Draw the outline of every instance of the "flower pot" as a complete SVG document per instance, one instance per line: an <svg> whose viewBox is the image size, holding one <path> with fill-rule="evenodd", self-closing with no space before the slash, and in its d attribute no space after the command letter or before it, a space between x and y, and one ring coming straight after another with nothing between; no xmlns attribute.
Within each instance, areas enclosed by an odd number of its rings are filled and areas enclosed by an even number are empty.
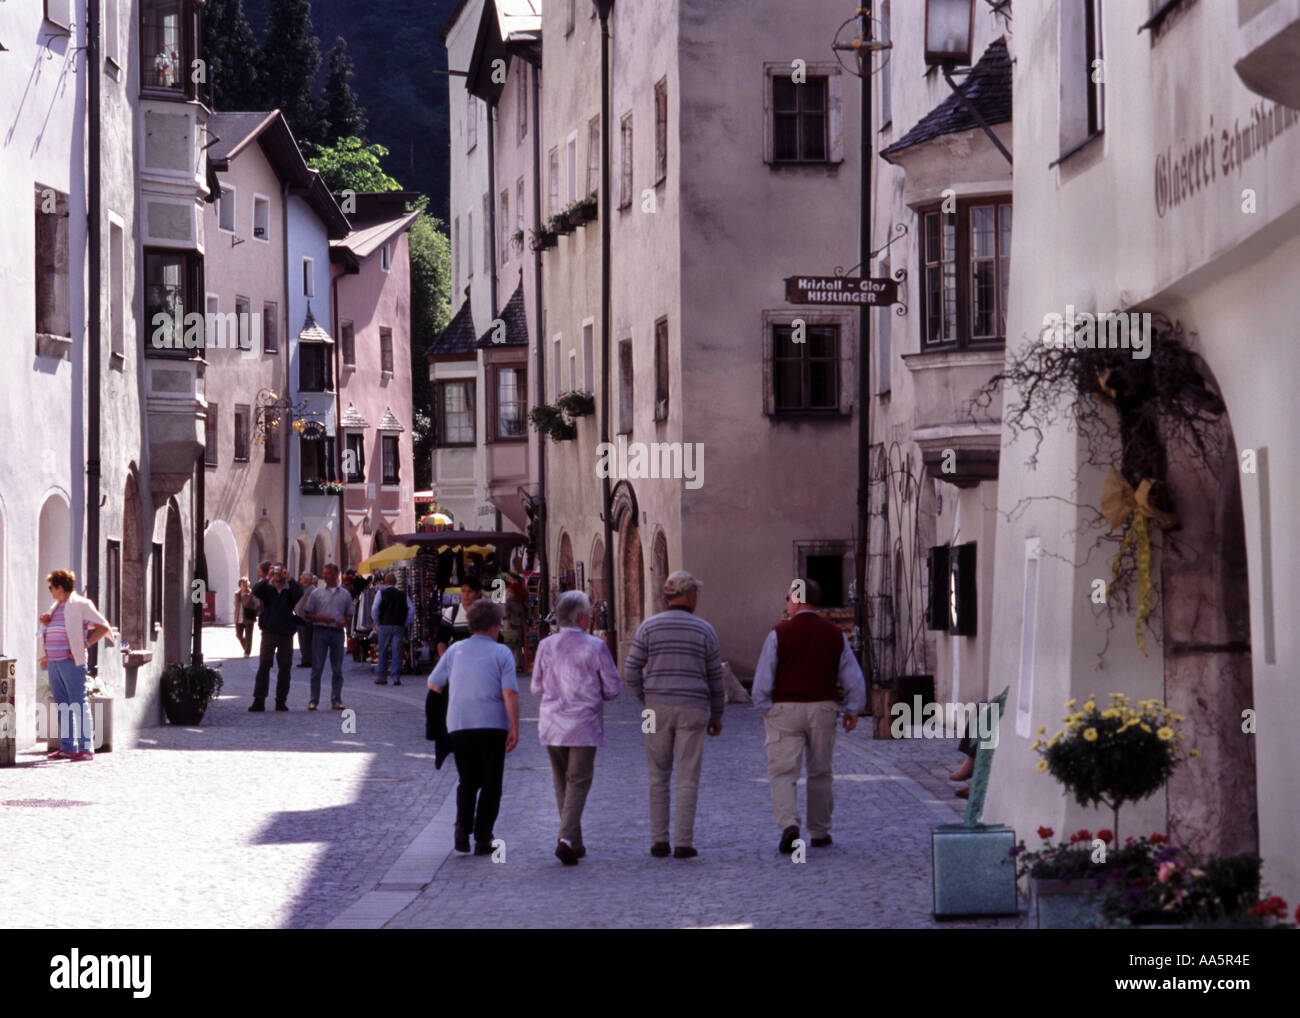
<svg viewBox="0 0 1300 1018"><path fill-rule="evenodd" d="M164 688L163 699L163 706L168 722L173 725L192 726L200 724L206 711L207 703L198 698L182 694L175 699Z"/></svg>
<svg viewBox="0 0 1300 1018"><path fill-rule="evenodd" d="M573 440L576 439L577 430L575 425L571 423L556 426L551 433L552 440L557 442Z"/></svg>
<svg viewBox="0 0 1300 1018"><path fill-rule="evenodd" d="M1031 878L1030 883L1033 894L1035 915L1038 929L1087 929L1103 927L1107 925L1100 908L1100 896L1096 894L1094 882L1092 878L1070 879L1053 879Z"/></svg>
<svg viewBox="0 0 1300 1018"><path fill-rule="evenodd" d="M595 411L594 394L581 397L570 397L563 402L563 408L570 417L578 417L594 415Z"/></svg>
<svg viewBox="0 0 1300 1018"><path fill-rule="evenodd" d="M598 215L598 206L596 202L592 202L583 204L578 207L579 223L583 224L597 220Z"/></svg>

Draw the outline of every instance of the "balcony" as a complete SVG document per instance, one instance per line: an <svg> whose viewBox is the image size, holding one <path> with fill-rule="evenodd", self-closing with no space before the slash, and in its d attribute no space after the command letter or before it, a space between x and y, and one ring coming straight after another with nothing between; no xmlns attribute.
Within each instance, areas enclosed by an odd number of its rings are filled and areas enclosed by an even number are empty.
<svg viewBox="0 0 1300 1018"><path fill-rule="evenodd" d="M913 438L921 448L923 460L931 476L961 488L977 486L981 481L997 479L1001 437L1001 394L996 395L991 406L977 411L971 404L975 394L1003 366L1004 350L1000 347L988 349L962 349L939 352L903 355L903 360L911 372L915 396Z"/></svg>
<svg viewBox="0 0 1300 1018"><path fill-rule="evenodd" d="M158 358L146 359L145 372L147 377L146 404L153 498L156 506L179 492L192 477L204 449L204 428L207 405L203 393L203 379L206 362L196 358Z"/></svg>

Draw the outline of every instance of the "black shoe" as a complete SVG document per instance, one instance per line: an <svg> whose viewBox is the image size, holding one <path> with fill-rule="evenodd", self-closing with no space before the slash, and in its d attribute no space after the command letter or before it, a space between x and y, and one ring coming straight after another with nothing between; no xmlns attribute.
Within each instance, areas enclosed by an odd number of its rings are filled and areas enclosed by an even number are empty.
<svg viewBox="0 0 1300 1018"><path fill-rule="evenodd" d="M275 706L275 710L279 712L285 712L289 711L289 709L286 702L282 701L277 701Z"/></svg>
<svg viewBox="0 0 1300 1018"><path fill-rule="evenodd" d="M398 686L402 685L400 679L395 679L391 682L394 686Z"/></svg>
<svg viewBox="0 0 1300 1018"><path fill-rule="evenodd" d="M832 845L832 837L828 834L823 837L818 837L811 839L810 845L815 848L828 847Z"/></svg>
<svg viewBox="0 0 1300 1018"><path fill-rule="evenodd" d="M475 842L473 854L477 856L491 855L494 851L490 839L486 841L480 841L476 838Z"/></svg>
<svg viewBox="0 0 1300 1018"><path fill-rule="evenodd" d="M650 851L651 856L660 858L670 856L672 849L668 842L657 842L652 844Z"/></svg>
<svg viewBox="0 0 1300 1018"><path fill-rule="evenodd" d="M792 825L787 827L783 830L778 849L781 854L792 854L794 850L794 841L798 839L800 832L798 826Z"/></svg>
<svg viewBox="0 0 1300 1018"><path fill-rule="evenodd" d="M575 849L577 858L581 859L585 857L587 853L585 845L580 845Z"/></svg>
<svg viewBox="0 0 1300 1018"><path fill-rule="evenodd" d="M388 685L388 680L381 677L374 680L374 684L379 685Z"/></svg>
<svg viewBox="0 0 1300 1018"><path fill-rule="evenodd" d="M686 859L696 857L699 853L694 847L688 846L678 846L673 849L673 857L677 859Z"/></svg>
<svg viewBox="0 0 1300 1018"><path fill-rule="evenodd" d="M265 712L264 699L254 699L252 704L248 707L249 712Z"/></svg>
<svg viewBox="0 0 1300 1018"><path fill-rule="evenodd" d="M471 849L469 836L460 832L455 832L454 837L454 848L456 852L469 853Z"/></svg>
<svg viewBox="0 0 1300 1018"><path fill-rule="evenodd" d="M573 866L578 864L580 857L576 851L569 845L562 841L559 841L555 850L556 857L566 866Z"/></svg>
<svg viewBox="0 0 1300 1018"><path fill-rule="evenodd" d="M345 709L344 704L340 701L331 701L331 710L341 711Z"/></svg>

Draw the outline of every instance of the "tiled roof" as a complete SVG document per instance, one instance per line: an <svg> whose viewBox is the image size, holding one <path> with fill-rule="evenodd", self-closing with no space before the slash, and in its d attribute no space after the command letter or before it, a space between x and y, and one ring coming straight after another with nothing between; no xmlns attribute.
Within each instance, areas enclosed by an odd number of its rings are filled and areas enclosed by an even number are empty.
<svg viewBox="0 0 1300 1018"><path fill-rule="evenodd" d="M390 408L386 407L384 415L378 427L379 431L392 431L401 432L405 430L392 412Z"/></svg>
<svg viewBox="0 0 1300 1018"><path fill-rule="evenodd" d="M319 325L315 319L309 303L303 327L298 337L300 341L326 343L333 343L333 339L324 328Z"/></svg>
<svg viewBox="0 0 1300 1018"><path fill-rule="evenodd" d="M990 44L963 82L959 83L965 96L990 126L1012 121L1012 82L1010 62L1005 40L1000 38ZM937 106L900 139L880 152L886 159L909 148L943 135L977 129L979 125L954 93Z"/></svg>
<svg viewBox="0 0 1300 1018"><path fill-rule="evenodd" d="M347 409L342 416L339 427L351 429L365 429L369 427L368 423L365 419L352 403L349 403Z"/></svg>
<svg viewBox="0 0 1300 1018"><path fill-rule="evenodd" d="M254 111L250 112L223 112L211 114L207 122L208 133L216 140L207 150L208 158L216 160L223 160L238 154L277 118L279 111Z"/></svg>
<svg viewBox="0 0 1300 1018"><path fill-rule="evenodd" d="M476 346L481 349L503 346L528 346L528 331L523 286L520 282L499 316L506 326L504 340L499 343L493 341L496 330L493 325L489 325L488 329L477 341Z"/></svg>
<svg viewBox="0 0 1300 1018"><path fill-rule="evenodd" d="M477 339L477 333L474 326L471 300L467 297L444 331L436 338L426 352L426 356L473 353Z"/></svg>

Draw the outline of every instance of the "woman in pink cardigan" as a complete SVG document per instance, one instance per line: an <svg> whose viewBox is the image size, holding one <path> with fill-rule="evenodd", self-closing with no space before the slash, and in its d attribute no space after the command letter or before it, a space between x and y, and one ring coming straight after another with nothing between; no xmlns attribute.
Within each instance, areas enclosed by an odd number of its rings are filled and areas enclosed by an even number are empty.
<svg viewBox="0 0 1300 1018"><path fill-rule="evenodd" d="M79 762L93 760L93 718L86 696L86 649L112 632L110 626L91 600L75 592L75 576L70 570L55 570L48 575L47 583L54 600L51 610L39 617L43 626L40 667L48 667L50 687L58 708L60 749L48 754L48 760L66 759Z"/></svg>

